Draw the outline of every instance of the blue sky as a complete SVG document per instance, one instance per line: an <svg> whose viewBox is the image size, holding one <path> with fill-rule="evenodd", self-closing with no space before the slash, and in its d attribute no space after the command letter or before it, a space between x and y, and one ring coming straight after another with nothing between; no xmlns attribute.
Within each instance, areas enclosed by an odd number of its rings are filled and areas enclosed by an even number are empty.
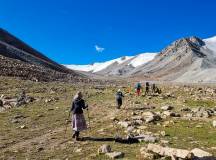
<svg viewBox="0 0 216 160"><path fill-rule="evenodd" d="M98 61L103 61L127 55L133 55L145 52L155 52L159 51L178 38L194 35L204 38L210 37L216 35L216 1L212 0L0 0L0 26L41 52L45 54L49 57L62 64L86 64Z"/></svg>

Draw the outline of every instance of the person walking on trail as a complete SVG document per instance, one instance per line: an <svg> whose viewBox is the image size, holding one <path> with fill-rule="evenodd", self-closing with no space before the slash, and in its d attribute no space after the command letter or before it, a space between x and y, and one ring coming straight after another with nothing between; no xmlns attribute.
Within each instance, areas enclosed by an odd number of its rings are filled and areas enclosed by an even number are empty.
<svg viewBox="0 0 216 160"><path fill-rule="evenodd" d="M150 86L149 82L146 82L145 89L145 95L148 95L150 87Z"/></svg>
<svg viewBox="0 0 216 160"><path fill-rule="evenodd" d="M122 105L122 100L124 96L121 90L119 89L116 93L116 99L117 105L117 109L121 109L120 108Z"/></svg>
<svg viewBox="0 0 216 160"><path fill-rule="evenodd" d="M80 131L86 130L87 128L87 126L83 112L83 109L87 109L88 111L88 105L85 105L85 101L82 98L83 96L81 92L76 92L78 93L74 96L71 109L71 110L69 111L73 113L72 118L72 128L74 132L73 136L71 136L77 140L79 140L79 137Z"/></svg>
<svg viewBox="0 0 216 160"><path fill-rule="evenodd" d="M140 96L141 91L142 87L140 82L138 82L135 87L137 96Z"/></svg>
<svg viewBox="0 0 216 160"><path fill-rule="evenodd" d="M154 82L152 85L152 92L155 93L156 93L157 89L156 84Z"/></svg>

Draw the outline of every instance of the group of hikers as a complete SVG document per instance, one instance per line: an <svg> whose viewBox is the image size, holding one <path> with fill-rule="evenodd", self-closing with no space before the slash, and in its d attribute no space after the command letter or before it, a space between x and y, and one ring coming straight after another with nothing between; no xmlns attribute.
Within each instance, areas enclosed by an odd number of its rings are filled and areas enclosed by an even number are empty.
<svg viewBox="0 0 216 160"><path fill-rule="evenodd" d="M72 137L76 139L77 140L79 140L79 137L80 131L86 130L87 128L87 126L83 112L83 108L84 109L88 110L88 104L85 104L85 102L83 98L82 92L79 91L74 97L70 111L70 114L72 111L72 128L74 132ZM150 87L152 91L152 93L156 93L160 94L161 92L161 90L154 84L151 85L151 87L149 82L146 82L145 85L145 94L143 95L148 95L150 92ZM117 105L116 107L118 110L122 106L123 100L124 95L120 88L116 93L115 97ZM135 87L136 95L139 96L140 96L143 88L140 82L138 82Z"/></svg>

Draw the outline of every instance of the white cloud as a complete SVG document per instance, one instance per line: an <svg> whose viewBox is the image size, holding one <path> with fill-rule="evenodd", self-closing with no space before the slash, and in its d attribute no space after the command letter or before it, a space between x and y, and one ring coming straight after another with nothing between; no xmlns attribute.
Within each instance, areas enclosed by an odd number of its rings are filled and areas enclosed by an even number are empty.
<svg viewBox="0 0 216 160"><path fill-rule="evenodd" d="M106 49L104 48L103 48L97 45L95 45L95 47L96 51L100 53L104 51Z"/></svg>

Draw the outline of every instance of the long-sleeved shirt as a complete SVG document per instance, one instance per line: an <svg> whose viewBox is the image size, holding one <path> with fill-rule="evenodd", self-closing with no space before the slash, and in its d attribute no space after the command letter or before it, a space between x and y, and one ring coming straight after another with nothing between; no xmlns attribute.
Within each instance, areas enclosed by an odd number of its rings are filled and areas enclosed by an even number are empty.
<svg viewBox="0 0 216 160"><path fill-rule="evenodd" d="M122 99L124 97L123 93L118 91L116 94L116 99L119 100L117 99Z"/></svg>
<svg viewBox="0 0 216 160"><path fill-rule="evenodd" d="M83 109L87 108L85 105L85 101L83 99L79 98L75 99L72 103L71 112L73 112L73 114L82 114L83 113Z"/></svg>

